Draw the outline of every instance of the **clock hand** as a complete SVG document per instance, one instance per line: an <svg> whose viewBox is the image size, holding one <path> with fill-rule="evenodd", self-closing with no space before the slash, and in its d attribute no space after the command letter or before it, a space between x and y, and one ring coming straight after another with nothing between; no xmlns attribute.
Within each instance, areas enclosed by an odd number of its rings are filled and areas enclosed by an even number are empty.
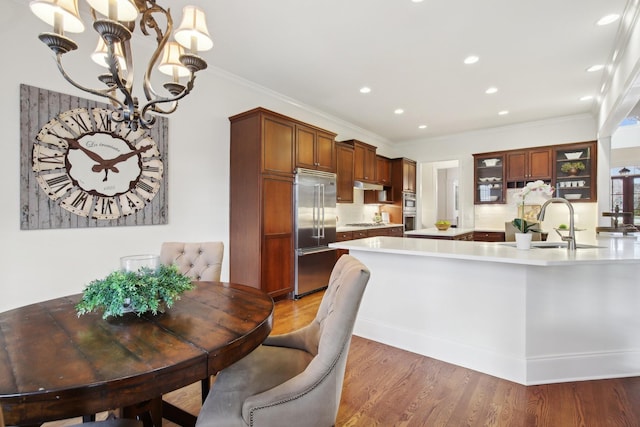
<svg viewBox="0 0 640 427"><path fill-rule="evenodd" d="M69 149L78 149L87 155L87 156L101 165L107 161L96 153L82 146L77 140L70 138L63 137L67 142L69 146Z"/></svg>
<svg viewBox="0 0 640 427"><path fill-rule="evenodd" d="M112 159L105 160L101 163L99 165L95 165L92 169L95 173L105 169L105 177L103 181L107 180L108 171L110 170L114 172L114 173L118 173L119 171L115 165L126 160L131 157L139 154L143 153L152 148L152 145L148 145L135 150L128 153L122 154Z"/></svg>

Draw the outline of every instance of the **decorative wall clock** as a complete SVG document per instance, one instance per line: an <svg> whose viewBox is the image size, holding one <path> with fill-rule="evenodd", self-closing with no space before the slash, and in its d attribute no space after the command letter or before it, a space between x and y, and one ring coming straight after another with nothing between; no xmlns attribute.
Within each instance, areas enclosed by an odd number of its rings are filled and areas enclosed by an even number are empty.
<svg viewBox="0 0 640 427"><path fill-rule="evenodd" d="M114 219L138 211L151 201L158 191L163 177L163 164L156 143L141 129L132 132L124 123L113 122L110 117L110 111L103 108L78 108L62 112L43 126L36 138L33 150L32 165L40 186L52 200L58 201L61 207L77 215L99 219Z"/></svg>
<svg viewBox="0 0 640 427"><path fill-rule="evenodd" d="M33 123L22 116L23 136L30 135L29 141L23 143L21 155L28 155L28 163L23 160L23 176L21 197L23 204L22 229L43 228L54 228L114 225L136 225L166 223L166 183L164 158L161 153L166 149L166 125L159 124L164 131L152 136L148 130L140 129L133 131L123 124L111 120L110 109L93 102L86 101L87 106L66 109L60 108L57 114L49 114L49 120L42 125ZM21 102L29 104L28 110L35 111L29 100L38 99L38 110L42 110L42 91L49 95L47 105L51 105L51 99L70 96L21 85ZM32 91L37 91L38 97L28 96ZM161 144L155 141L160 136Z"/></svg>

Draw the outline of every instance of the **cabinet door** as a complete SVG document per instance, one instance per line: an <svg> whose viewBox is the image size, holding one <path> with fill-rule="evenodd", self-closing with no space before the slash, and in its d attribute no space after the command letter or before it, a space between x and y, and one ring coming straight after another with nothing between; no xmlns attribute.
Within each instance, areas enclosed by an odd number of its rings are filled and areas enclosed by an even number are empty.
<svg viewBox="0 0 640 427"><path fill-rule="evenodd" d="M475 202L476 204L495 203L500 203L504 204L506 202L505 191L505 174L504 165L506 156L502 153L486 153L488 154L474 155Z"/></svg>
<svg viewBox="0 0 640 427"><path fill-rule="evenodd" d="M535 149L529 150L528 157L528 165L529 179L534 180L550 180L552 176L552 151L548 148L542 148L540 149Z"/></svg>
<svg viewBox="0 0 640 427"><path fill-rule="evenodd" d="M293 291L294 285L293 264L294 260L293 223L293 180L282 177L264 177L263 182L262 207L263 215L263 232L261 268L261 288L273 296L281 295Z"/></svg>
<svg viewBox="0 0 640 427"><path fill-rule="evenodd" d="M269 173L279 173L292 174L294 171L294 161L293 157L294 149L294 131L295 125L291 122L282 121L269 117L265 117L263 124L263 152L262 171Z"/></svg>
<svg viewBox="0 0 640 427"><path fill-rule="evenodd" d="M416 191L416 163L412 161L406 160L403 163L403 181L404 187L403 191L415 193Z"/></svg>
<svg viewBox="0 0 640 427"><path fill-rule="evenodd" d="M597 201L597 156L596 143L595 142L572 144L557 146L554 150L555 165L554 168L556 195L572 202L593 202Z"/></svg>
<svg viewBox="0 0 640 427"><path fill-rule="evenodd" d="M353 203L354 189L354 150L351 146L340 144L336 144L336 150L337 156L336 160L337 178L337 202L342 203Z"/></svg>
<svg viewBox="0 0 640 427"><path fill-rule="evenodd" d="M318 132L316 139L316 165L318 170L329 172L336 172L336 163L335 140L335 136L321 132Z"/></svg>
<svg viewBox="0 0 640 427"><path fill-rule="evenodd" d="M506 177L507 181L525 181L527 173L527 155L525 151L518 151L516 152L508 152L506 155L506 160L507 168Z"/></svg>
<svg viewBox="0 0 640 427"><path fill-rule="evenodd" d="M316 157L315 153L316 147L316 134L315 130L298 125L296 128L296 166L301 168L314 169L316 168Z"/></svg>
<svg viewBox="0 0 640 427"><path fill-rule="evenodd" d="M354 146L354 179L360 181L371 182L375 182L376 162L376 148L365 144L355 143Z"/></svg>
<svg viewBox="0 0 640 427"><path fill-rule="evenodd" d="M387 158L380 156L376 156L376 179L379 184L385 185L389 185L391 181L391 161Z"/></svg>
<svg viewBox="0 0 640 427"><path fill-rule="evenodd" d="M376 176L376 151L375 147L368 146L365 147L365 151L364 170L365 174L364 178L366 181L370 181L375 182Z"/></svg>

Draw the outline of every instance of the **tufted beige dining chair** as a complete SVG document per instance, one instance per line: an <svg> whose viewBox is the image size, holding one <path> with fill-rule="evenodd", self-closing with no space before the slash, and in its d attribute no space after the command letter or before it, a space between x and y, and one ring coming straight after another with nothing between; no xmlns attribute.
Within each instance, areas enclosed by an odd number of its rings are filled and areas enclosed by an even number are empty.
<svg viewBox="0 0 640 427"><path fill-rule="evenodd" d="M224 250L224 246L222 242L165 242L161 244L160 257L160 262L165 265L177 265L180 272L197 281L220 281L222 263ZM203 402L209 391L210 387L210 380L202 380L201 385Z"/></svg>
<svg viewBox="0 0 640 427"><path fill-rule="evenodd" d="M266 342L244 358L219 373L197 419L196 427L224 427L253 426L258 427L307 426L328 427L335 424L339 406L352 333L360 303L370 275L369 270L358 260L348 255L342 255L334 266L328 285L315 318L309 325L288 334L268 336Z"/></svg>
<svg viewBox="0 0 640 427"><path fill-rule="evenodd" d="M167 265L176 264L181 272L195 280L210 281L219 281L220 279L222 262L224 250L223 242L165 242L161 244L160 257L161 264Z"/></svg>

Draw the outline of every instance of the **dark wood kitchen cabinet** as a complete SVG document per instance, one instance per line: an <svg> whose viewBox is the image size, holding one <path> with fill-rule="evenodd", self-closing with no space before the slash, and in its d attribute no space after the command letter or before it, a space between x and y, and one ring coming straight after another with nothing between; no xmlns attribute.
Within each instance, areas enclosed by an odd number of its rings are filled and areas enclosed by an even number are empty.
<svg viewBox="0 0 640 427"><path fill-rule="evenodd" d="M391 184L393 188L393 202L401 204L403 199L402 192L415 193L417 188L416 181L416 161L406 158L396 158L391 160Z"/></svg>
<svg viewBox="0 0 640 427"><path fill-rule="evenodd" d="M296 166L298 167L329 172L336 172L335 134L330 133L314 128L298 124L296 127Z"/></svg>
<svg viewBox="0 0 640 427"><path fill-rule="evenodd" d="M385 157L377 155L376 158L376 180L378 184L385 186L389 186L391 183L391 173L392 167L391 160Z"/></svg>
<svg viewBox="0 0 640 427"><path fill-rule="evenodd" d="M357 140L349 140L347 141L343 141L343 143L352 145L354 150L354 179L358 181L373 183L376 183L376 147Z"/></svg>
<svg viewBox="0 0 640 427"><path fill-rule="evenodd" d="M337 184L337 188L336 190L338 203L353 203L354 191L354 150L352 145L339 142L335 144L336 150L336 162Z"/></svg>
<svg viewBox="0 0 640 427"><path fill-rule="evenodd" d="M318 134L333 140L335 134L262 108L257 108L229 118L231 126L230 157L230 226L229 247L230 281L262 289L274 297L287 296L294 291L294 206L293 193L294 173L296 166L312 166L295 160L319 164L315 168L329 167L328 158L335 158L333 144L322 139L318 146ZM331 146L331 156L326 154L326 144Z"/></svg>
<svg viewBox="0 0 640 427"><path fill-rule="evenodd" d="M511 182L541 180L550 181L552 176L552 150L548 147L541 147L524 150L506 152L506 181Z"/></svg>

